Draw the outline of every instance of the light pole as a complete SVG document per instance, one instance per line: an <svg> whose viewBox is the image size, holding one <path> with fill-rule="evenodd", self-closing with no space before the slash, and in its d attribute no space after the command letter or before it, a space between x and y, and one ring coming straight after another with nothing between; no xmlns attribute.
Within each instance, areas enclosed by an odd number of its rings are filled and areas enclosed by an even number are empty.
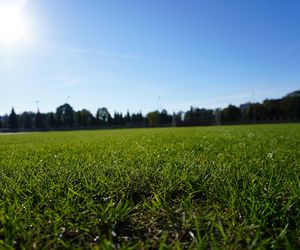
<svg viewBox="0 0 300 250"><path fill-rule="evenodd" d="M39 100L34 101L36 102L36 108L38 112L39 110Z"/></svg>

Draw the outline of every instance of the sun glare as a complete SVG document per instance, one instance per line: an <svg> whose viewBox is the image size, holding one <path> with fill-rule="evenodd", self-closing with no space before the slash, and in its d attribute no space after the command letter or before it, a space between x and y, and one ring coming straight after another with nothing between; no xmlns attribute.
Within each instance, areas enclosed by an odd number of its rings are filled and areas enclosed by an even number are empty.
<svg viewBox="0 0 300 250"><path fill-rule="evenodd" d="M0 40L5 41L13 41L21 39L25 37L26 33L24 25L20 11L21 10L19 6L11 5L0 5Z"/></svg>

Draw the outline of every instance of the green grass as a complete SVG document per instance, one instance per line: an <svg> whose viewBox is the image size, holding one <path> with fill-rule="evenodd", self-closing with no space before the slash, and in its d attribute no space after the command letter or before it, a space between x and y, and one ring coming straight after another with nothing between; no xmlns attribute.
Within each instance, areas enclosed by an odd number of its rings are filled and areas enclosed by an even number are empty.
<svg viewBox="0 0 300 250"><path fill-rule="evenodd" d="M295 249L300 247L300 124L286 125L232 126L217 127L117 130L38 133L0 136L0 249L74 249L78 248L111 249L117 248L146 249L150 248L173 249L185 248L198 249Z"/></svg>

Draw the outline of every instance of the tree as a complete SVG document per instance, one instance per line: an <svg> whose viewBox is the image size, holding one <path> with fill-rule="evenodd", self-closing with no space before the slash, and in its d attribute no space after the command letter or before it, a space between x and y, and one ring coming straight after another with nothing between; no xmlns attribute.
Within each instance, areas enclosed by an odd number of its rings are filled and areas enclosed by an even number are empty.
<svg viewBox="0 0 300 250"><path fill-rule="evenodd" d="M164 108L159 114L159 124L171 124L172 122L172 115L168 115L167 111Z"/></svg>
<svg viewBox="0 0 300 250"><path fill-rule="evenodd" d="M180 124L183 120L183 118L184 112L182 111L178 111L180 112L175 113L175 122L176 124Z"/></svg>
<svg viewBox="0 0 300 250"><path fill-rule="evenodd" d="M74 111L72 107L70 105L66 103L66 104L59 106L56 110L56 117L57 123L59 127L69 128L73 127L74 123Z"/></svg>
<svg viewBox="0 0 300 250"><path fill-rule="evenodd" d="M159 112L157 111L152 111L154 112L150 112L146 115L147 123L151 126L157 126L159 121Z"/></svg>
<svg viewBox="0 0 300 250"><path fill-rule="evenodd" d="M96 114L96 118L98 125L108 125L111 118L110 114L107 108L105 107L103 107L98 109Z"/></svg>
<svg viewBox="0 0 300 250"><path fill-rule="evenodd" d="M296 90L298 91L293 91L293 92L286 95L286 97L300 97L300 90Z"/></svg>
<svg viewBox="0 0 300 250"><path fill-rule="evenodd" d="M137 125L141 126L145 124L145 119L140 111L139 113L135 114L134 112L131 116L131 121L133 125Z"/></svg>
<svg viewBox="0 0 300 250"><path fill-rule="evenodd" d="M5 116L2 116L1 120L2 124L2 128L8 128L8 121L9 119L7 114L3 115Z"/></svg>
<svg viewBox="0 0 300 250"><path fill-rule="evenodd" d="M194 108L191 106L189 111L186 112L184 118L185 121L189 122L193 122L194 120Z"/></svg>
<svg viewBox="0 0 300 250"><path fill-rule="evenodd" d="M81 124L79 125L86 127L91 126L93 123L94 117L91 112L85 109L84 109L80 111L81 115Z"/></svg>
<svg viewBox="0 0 300 250"><path fill-rule="evenodd" d="M12 108L11 112L8 118L8 126L9 128L14 130L17 129L18 129L18 121L17 116L14 110L14 108Z"/></svg>
<svg viewBox="0 0 300 250"><path fill-rule="evenodd" d="M46 126L49 128L53 128L57 127L57 125L55 117L53 112L49 112L51 113L47 113L46 116Z"/></svg>
<svg viewBox="0 0 300 250"><path fill-rule="evenodd" d="M74 123L75 127L81 127L82 125L82 120L81 111L78 111L74 112Z"/></svg>
<svg viewBox="0 0 300 250"><path fill-rule="evenodd" d="M131 119L132 121L131 116L128 110L127 111L126 116L124 118L124 122L126 126L129 126L131 123Z"/></svg>
<svg viewBox="0 0 300 250"><path fill-rule="evenodd" d="M21 126L25 129L32 129L33 113L25 112L23 112L20 117L21 122Z"/></svg>
<svg viewBox="0 0 300 250"><path fill-rule="evenodd" d="M282 112L281 109L281 99L274 99L272 100L265 100L263 103L264 106L266 111L266 117L270 120L279 120ZM250 113L250 120L252 120L251 115Z"/></svg>
<svg viewBox="0 0 300 250"><path fill-rule="evenodd" d="M94 117L91 112L85 109L81 110L74 113L74 118L75 126L78 127L87 127L93 125L94 119Z"/></svg>
<svg viewBox="0 0 300 250"><path fill-rule="evenodd" d="M283 111L285 116L289 118L290 119L300 119L300 94L297 92L300 92L300 91L296 91L292 93L283 98L281 102L281 108Z"/></svg>
<svg viewBox="0 0 300 250"><path fill-rule="evenodd" d="M40 129L44 128L46 127L45 116L42 114L41 114L39 110L38 110L35 116L35 118L34 122L35 128Z"/></svg>
<svg viewBox="0 0 300 250"><path fill-rule="evenodd" d="M112 125L116 125L119 126L124 124L124 120L123 115L122 113L114 112L114 116L111 122L112 122Z"/></svg>
<svg viewBox="0 0 300 250"><path fill-rule="evenodd" d="M213 123L215 119L214 115L214 111L212 110L201 108L202 109L191 107L190 110L185 113L184 120L186 122L190 125L205 125Z"/></svg>
<svg viewBox="0 0 300 250"><path fill-rule="evenodd" d="M221 111L221 120L227 122L237 122L241 121L242 116L241 109L235 106L230 104L229 106Z"/></svg>
<svg viewBox="0 0 300 250"><path fill-rule="evenodd" d="M141 111L137 114L136 115L136 121L137 125L145 125L145 116L144 118Z"/></svg>

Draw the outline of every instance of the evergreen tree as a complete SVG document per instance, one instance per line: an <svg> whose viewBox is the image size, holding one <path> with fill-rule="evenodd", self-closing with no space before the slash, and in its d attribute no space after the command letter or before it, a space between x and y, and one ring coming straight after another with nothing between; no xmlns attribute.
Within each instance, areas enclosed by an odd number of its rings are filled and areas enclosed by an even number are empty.
<svg viewBox="0 0 300 250"><path fill-rule="evenodd" d="M127 126L131 124L131 120L132 118L128 110L127 111L126 116L124 118L125 125L127 125Z"/></svg>
<svg viewBox="0 0 300 250"><path fill-rule="evenodd" d="M46 126L49 128L53 128L57 127L57 125L55 117L53 112L49 112L51 113L47 113L46 116Z"/></svg>
<svg viewBox="0 0 300 250"><path fill-rule="evenodd" d="M37 129L41 129L46 127L45 122L44 115L39 112L39 109L37 113L35 116L35 126Z"/></svg>
<svg viewBox="0 0 300 250"><path fill-rule="evenodd" d="M32 127L32 114L33 116L32 112L31 114L27 112L23 112L20 118L21 118L21 126L25 129L31 129Z"/></svg>
<svg viewBox="0 0 300 250"><path fill-rule="evenodd" d="M18 121L17 116L14 110L14 108L12 108L11 112L8 118L8 127L11 129L18 129Z"/></svg>

